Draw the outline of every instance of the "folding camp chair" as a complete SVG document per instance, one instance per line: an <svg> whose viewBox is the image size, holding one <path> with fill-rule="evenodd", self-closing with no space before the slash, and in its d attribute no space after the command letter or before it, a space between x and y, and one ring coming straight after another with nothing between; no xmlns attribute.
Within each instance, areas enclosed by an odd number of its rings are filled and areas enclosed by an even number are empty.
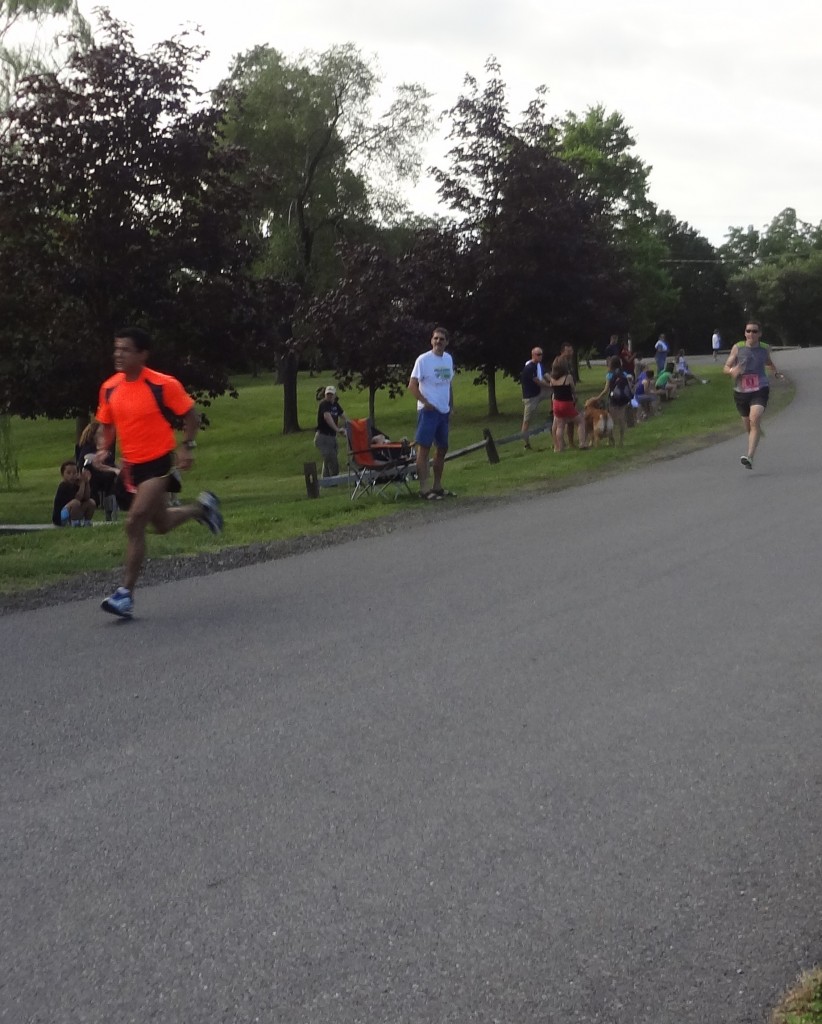
<svg viewBox="0 0 822 1024"><path fill-rule="evenodd" d="M367 419L346 420L345 426L348 444L348 466L351 501L365 494L377 494L385 500L392 489L395 501L404 488L411 495L410 480L415 477L415 453L407 442L384 442L373 446L372 442L375 432L373 423Z"/></svg>

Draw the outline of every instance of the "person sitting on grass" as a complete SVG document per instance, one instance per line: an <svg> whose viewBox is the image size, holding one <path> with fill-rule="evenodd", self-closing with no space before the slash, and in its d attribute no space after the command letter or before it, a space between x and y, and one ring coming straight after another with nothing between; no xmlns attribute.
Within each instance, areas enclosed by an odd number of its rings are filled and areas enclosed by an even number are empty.
<svg viewBox="0 0 822 1024"><path fill-rule="evenodd" d="M673 374L672 370L666 367L656 378L656 390L662 400L671 400L676 397L678 388L677 382Z"/></svg>
<svg viewBox="0 0 822 1024"><path fill-rule="evenodd" d="M708 381L703 378L699 378L690 371L685 355L684 349L681 349L678 355L676 367L676 375L683 381L683 386L687 386L691 382L699 384L700 383L704 384Z"/></svg>
<svg viewBox="0 0 822 1024"><path fill-rule="evenodd" d="M61 479L55 495L53 506L52 521L54 525L60 527L69 525L74 527L91 526L93 517L97 507L95 501L90 496L90 487L91 473L87 468L79 472L75 460L67 460L60 465Z"/></svg>
<svg viewBox="0 0 822 1024"><path fill-rule="evenodd" d="M641 422L659 411L660 399L655 386L654 371L648 369L640 377L634 391L634 399L638 404L639 413L638 418Z"/></svg>

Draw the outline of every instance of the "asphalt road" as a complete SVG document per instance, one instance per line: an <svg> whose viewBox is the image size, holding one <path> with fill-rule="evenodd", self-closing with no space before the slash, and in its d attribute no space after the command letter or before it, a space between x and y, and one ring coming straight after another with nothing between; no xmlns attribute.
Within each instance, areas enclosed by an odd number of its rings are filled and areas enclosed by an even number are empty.
<svg viewBox="0 0 822 1024"><path fill-rule="evenodd" d="M86 601L0 617L2 668L0 863L0 1021L14 1024L272 1022L287 1024L400 1024L576 1022L757 1024L798 970L822 959L822 614L819 591L822 350L785 353L779 361L797 382L794 404L769 422L754 472L739 467L742 439L567 491L428 522L401 532L200 579L142 589L135 622L122 624Z"/></svg>

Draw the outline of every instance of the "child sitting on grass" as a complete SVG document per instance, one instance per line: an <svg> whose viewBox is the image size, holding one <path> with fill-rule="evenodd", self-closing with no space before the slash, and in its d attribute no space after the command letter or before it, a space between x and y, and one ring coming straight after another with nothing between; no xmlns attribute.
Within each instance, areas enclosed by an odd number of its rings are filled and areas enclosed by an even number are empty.
<svg viewBox="0 0 822 1024"><path fill-rule="evenodd" d="M92 525L92 519L97 507L95 502L90 496L90 487L91 473L87 468L79 472L75 460L67 460L60 466L61 478L54 499L52 521L55 526L71 526L76 527Z"/></svg>

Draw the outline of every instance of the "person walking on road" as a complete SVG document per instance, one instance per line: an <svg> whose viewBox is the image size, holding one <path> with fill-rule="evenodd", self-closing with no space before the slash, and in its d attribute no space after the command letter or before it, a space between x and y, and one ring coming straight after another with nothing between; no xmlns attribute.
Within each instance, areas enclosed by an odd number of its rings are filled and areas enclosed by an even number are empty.
<svg viewBox="0 0 822 1024"><path fill-rule="evenodd" d="M722 343L721 335L716 327L712 335L711 343L714 363L718 360L718 358Z"/></svg>
<svg viewBox="0 0 822 1024"><path fill-rule="evenodd" d="M753 469L753 460L761 435L761 420L769 400L769 381L767 369L772 369L775 380L784 377L778 372L772 360L769 347L761 341L761 324L752 319L745 324L745 340L738 343L732 348L722 371L734 379L734 398L737 410L743 418L748 438L748 452L739 459L746 469Z"/></svg>
<svg viewBox="0 0 822 1024"><path fill-rule="evenodd" d="M101 385L96 416L101 426L94 464L103 467L117 439L122 457L121 475L129 479L133 494L126 523L127 544L122 586L102 602L103 611L128 619L133 615L133 591L141 570L146 550L145 532L150 523L159 534L164 534L193 519L207 526L215 535L221 532L223 521L218 498L210 491L201 492L195 504L169 508L167 495L172 467L185 471L192 467L200 420L191 398L177 379L150 369L146 365L151 342L150 336L140 328L125 326L114 335L114 364L117 372ZM171 423L174 417L182 417L183 441L175 448L175 438Z"/></svg>
<svg viewBox="0 0 822 1024"><path fill-rule="evenodd" d="M422 354L416 359L409 382L408 390L417 400L418 419L415 442L417 448L416 465L420 489L420 497L425 500L438 500L454 494L441 486L446 452L448 451L450 415L453 410L453 389L452 385L454 370L452 357L445 351L448 341L448 332L444 327L436 326L431 337L431 351ZM433 482L431 488L427 488L429 468L428 463L431 446L437 446L433 463Z"/></svg>

